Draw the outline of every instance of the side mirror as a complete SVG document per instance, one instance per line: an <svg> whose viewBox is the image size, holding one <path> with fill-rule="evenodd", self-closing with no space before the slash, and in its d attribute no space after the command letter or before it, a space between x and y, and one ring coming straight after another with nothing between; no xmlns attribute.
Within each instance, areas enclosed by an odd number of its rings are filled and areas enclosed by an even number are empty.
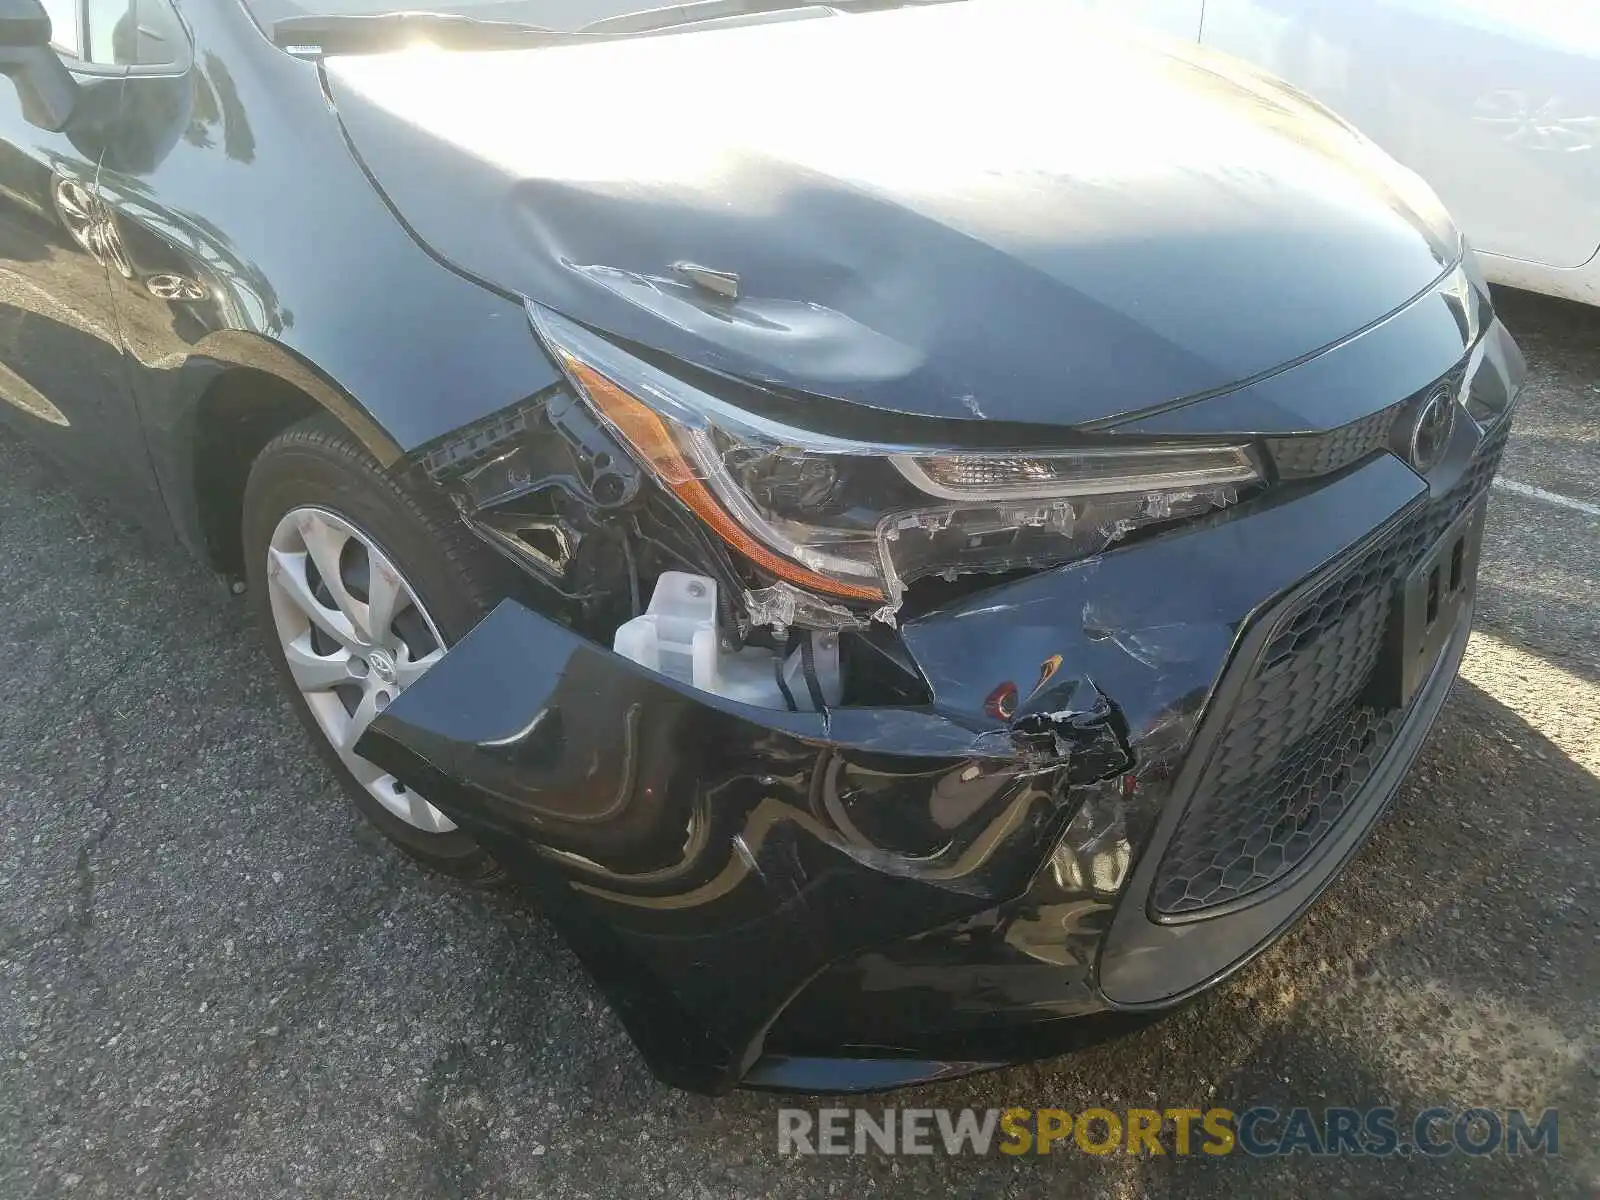
<svg viewBox="0 0 1600 1200"><path fill-rule="evenodd" d="M75 106L79 86L50 45L51 21L40 0L0 0L0 73L10 77L18 90L24 119L51 132L64 129Z"/></svg>

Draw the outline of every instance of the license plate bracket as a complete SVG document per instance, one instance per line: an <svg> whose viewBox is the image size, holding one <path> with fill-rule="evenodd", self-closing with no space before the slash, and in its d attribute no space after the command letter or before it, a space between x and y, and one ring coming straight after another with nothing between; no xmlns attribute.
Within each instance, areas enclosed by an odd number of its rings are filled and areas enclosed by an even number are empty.
<svg viewBox="0 0 1600 1200"><path fill-rule="evenodd" d="M1391 605L1385 650L1373 680L1373 703L1382 708L1404 708L1429 673L1468 607L1475 583L1481 548L1486 502L1480 499L1452 523L1398 585Z"/></svg>

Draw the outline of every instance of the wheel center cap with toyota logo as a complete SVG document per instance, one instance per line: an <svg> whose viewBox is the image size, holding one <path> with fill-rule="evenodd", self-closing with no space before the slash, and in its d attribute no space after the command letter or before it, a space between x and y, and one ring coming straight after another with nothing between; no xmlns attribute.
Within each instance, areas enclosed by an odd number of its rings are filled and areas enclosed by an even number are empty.
<svg viewBox="0 0 1600 1200"><path fill-rule="evenodd" d="M1429 396L1418 415L1409 443L1409 457L1411 465L1420 473L1425 474L1437 466L1444 454L1453 431L1456 406L1447 387L1440 387Z"/></svg>
<svg viewBox="0 0 1600 1200"><path fill-rule="evenodd" d="M395 683L397 674L396 667L393 657L386 651L375 647L369 654L370 667L374 676L384 683Z"/></svg>

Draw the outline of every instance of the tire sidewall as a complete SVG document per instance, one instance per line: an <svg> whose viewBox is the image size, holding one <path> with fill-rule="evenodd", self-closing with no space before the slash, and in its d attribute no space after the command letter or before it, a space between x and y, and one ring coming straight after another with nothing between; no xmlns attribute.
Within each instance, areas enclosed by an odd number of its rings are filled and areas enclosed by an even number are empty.
<svg viewBox="0 0 1600 1200"><path fill-rule="evenodd" d="M402 574L434 622L447 648L462 638L483 616L487 608L475 595L416 503L374 464L351 453L349 448L316 440L279 441L268 446L254 466L245 492L241 521L248 590L266 648L301 723L362 814L386 836L413 855L452 874L480 874L489 863L482 849L464 832L431 833L414 827L389 812L349 771L316 720L288 668L278 634L268 591L267 553L274 531L287 512L308 506L328 510L363 533Z"/></svg>

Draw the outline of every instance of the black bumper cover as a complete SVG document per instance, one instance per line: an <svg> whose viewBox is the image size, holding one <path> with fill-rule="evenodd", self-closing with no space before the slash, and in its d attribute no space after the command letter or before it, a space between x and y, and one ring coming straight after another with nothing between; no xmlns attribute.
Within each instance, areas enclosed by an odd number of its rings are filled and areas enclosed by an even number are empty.
<svg viewBox="0 0 1600 1200"><path fill-rule="evenodd" d="M358 750L425 794L478 839L526 886L595 976L657 1075L675 1085L714 1093L738 1084L819 1090L873 1089L1056 1052L1147 1020L1238 968L1292 923L1354 852L1395 790L1444 699L1467 641L1470 603L1353 802L1302 863L1250 900L1206 919L1168 921L1150 903L1157 868L1265 639L1303 599L1431 508L1478 503L1510 418L1486 435L1464 420L1447 463L1426 480L1386 453L1334 477L1281 488L1225 518L985 591L903 627L904 643L931 685L926 709L839 708L825 715L752 708L679 686L516 604L503 603L371 727ZM1027 698L1008 722L985 715L985 698L1008 680ZM1507 395L1518 367L1513 348L1489 363Z"/></svg>

